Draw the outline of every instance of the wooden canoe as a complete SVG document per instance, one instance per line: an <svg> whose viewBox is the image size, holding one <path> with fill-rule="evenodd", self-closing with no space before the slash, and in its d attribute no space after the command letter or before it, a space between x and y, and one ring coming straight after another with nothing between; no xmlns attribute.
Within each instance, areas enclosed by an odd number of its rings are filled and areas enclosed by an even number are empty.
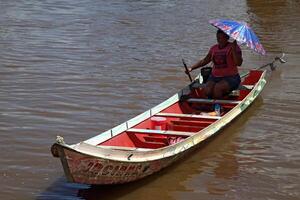
<svg viewBox="0 0 300 200"><path fill-rule="evenodd" d="M217 100L205 99L202 94L203 89L202 78L200 75L193 82L165 101L149 110L115 127L96 136L76 144L70 145L66 144L62 137L58 136L56 142L52 145L51 150L54 157L59 157L63 166L66 177L71 182L90 184L116 184L125 183L137 180L152 174L171 164L185 155L192 149L208 138L217 133L239 115L255 100L262 90L266 82L265 77L266 71L262 70L252 70L243 78L239 89L221 100ZM216 103L221 105L222 110L220 116L213 116L213 105Z"/></svg>

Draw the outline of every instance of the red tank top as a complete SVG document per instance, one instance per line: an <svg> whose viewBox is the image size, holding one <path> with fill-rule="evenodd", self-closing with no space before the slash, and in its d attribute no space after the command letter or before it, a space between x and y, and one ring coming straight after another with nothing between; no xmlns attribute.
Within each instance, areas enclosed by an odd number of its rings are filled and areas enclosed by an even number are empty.
<svg viewBox="0 0 300 200"><path fill-rule="evenodd" d="M234 61L233 58L232 52L231 51L231 47L232 43L227 43L227 44L224 48L220 49L218 44L215 45L211 47L210 52L209 52L212 57L213 67L212 71L212 75L216 77L233 76L239 73L238 72L237 66ZM237 53L241 55L241 50L239 46L237 46Z"/></svg>

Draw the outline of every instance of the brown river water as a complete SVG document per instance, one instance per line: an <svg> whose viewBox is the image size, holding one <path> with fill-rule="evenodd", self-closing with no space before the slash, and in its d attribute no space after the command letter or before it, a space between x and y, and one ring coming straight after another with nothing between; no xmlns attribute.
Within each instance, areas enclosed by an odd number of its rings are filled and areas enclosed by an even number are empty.
<svg viewBox="0 0 300 200"><path fill-rule="evenodd" d="M300 198L300 65L300 0L229 0L225 1L209 0L116 0L109 1L51 0L0 0L0 148L1 152L0 167L0 200L21 199L124 199L128 200L137 199L244 199L295 200ZM58 134L63 136L68 144L76 143L100 133L137 115L168 98L190 82L183 72L181 58L185 58L188 64L192 64L205 55L209 48L216 42L215 35L216 29L208 24L208 20L216 18L242 20L248 22L254 29L268 53L265 57L253 53L246 47L242 47L244 60L243 68L254 68L269 62L276 56L285 51L287 63L279 66L275 72L268 72L268 83L257 101L240 117L188 157L155 175L134 183L116 186L95 186L67 183L60 161L51 156L50 147Z"/></svg>

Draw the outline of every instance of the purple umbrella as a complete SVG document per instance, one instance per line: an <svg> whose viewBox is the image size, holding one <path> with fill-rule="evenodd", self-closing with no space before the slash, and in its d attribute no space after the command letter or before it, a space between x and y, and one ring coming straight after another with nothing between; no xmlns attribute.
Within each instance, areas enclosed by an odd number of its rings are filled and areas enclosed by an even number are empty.
<svg viewBox="0 0 300 200"><path fill-rule="evenodd" d="M258 53L262 55L263 55L267 54L263 47L258 38L248 24L244 22L240 22L229 20L223 20L218 19L214 20L210 20L209 23L225 32L228 35L234 39L241 44L245 44L253 50Z"/></svg>

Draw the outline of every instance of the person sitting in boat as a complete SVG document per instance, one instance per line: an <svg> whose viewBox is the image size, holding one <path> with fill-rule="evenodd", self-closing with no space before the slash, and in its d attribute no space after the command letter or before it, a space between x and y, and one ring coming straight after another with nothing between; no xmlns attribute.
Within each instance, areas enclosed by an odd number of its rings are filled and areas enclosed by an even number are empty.
<svg viewBox="0 0 300 200"><path fill-rule="evenodd" d="M212 61L213 63L212 71L205 85L204 91L207 97L207 98L220 99L231 92L239 87L241 80L237 67L242 65L243 60L241 50L236 41L232 42L229 42L229 36L221 30L219 29L216 34L218 44L211 47L208 53L205 58L192 65L188 70L190 72L196 69L204 66L208 64Z"/></svg>

